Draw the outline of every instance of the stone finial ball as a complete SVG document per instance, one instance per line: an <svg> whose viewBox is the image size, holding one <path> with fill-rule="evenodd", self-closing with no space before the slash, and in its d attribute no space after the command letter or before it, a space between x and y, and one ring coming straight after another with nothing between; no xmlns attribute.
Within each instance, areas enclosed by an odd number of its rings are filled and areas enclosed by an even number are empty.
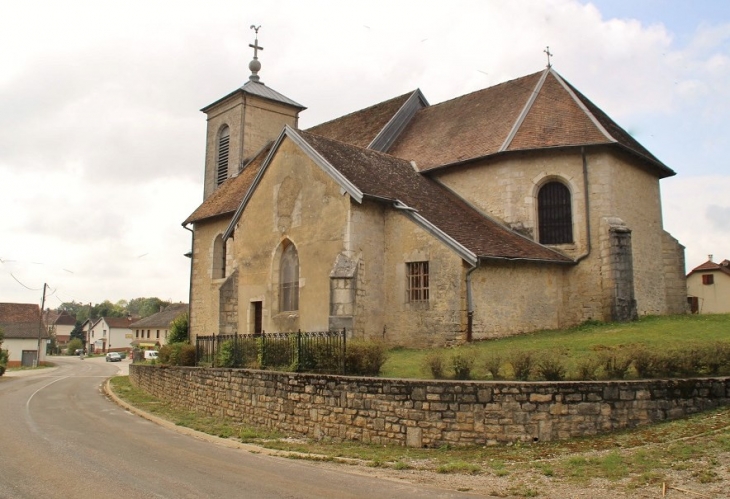
<svg viewBox="0 0 730 499"><path fill-rule="evenodd" d="M249 64L249 68L253 73L258 72L261 68L261 64L258 60L254 59Z"/></svg>

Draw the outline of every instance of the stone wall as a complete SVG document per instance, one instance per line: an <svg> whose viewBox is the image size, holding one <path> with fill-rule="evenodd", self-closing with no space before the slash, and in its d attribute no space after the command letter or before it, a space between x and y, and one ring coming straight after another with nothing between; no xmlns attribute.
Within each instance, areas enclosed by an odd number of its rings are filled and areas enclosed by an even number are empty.
<svg viewBox="0 0 730 499"><path fill-rule="evenodd" d="M583 436L677 418L730 403L730 378L585 382L470 382L365 378L233 369L163 367L133 364L129 367L131 383L153 395L185 407L192 407L204 414L267 427L315 439L348 440L419 447L431 447L443 445L485 445L502 443L544 441Z"/></svg>

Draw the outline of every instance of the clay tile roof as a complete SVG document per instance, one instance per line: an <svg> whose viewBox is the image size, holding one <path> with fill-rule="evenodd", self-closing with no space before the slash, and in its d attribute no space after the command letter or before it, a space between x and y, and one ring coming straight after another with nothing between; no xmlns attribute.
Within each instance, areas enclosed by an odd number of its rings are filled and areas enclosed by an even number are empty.
<svg viewBox="0 0 730 499"><path fill-rule="evenodd" d="M655 174L662 178L675 173L662 163L588 99L552 70L545 70L484 89L435 105L421 109L388 152L401 158L415 161L421 171L472 160L510 151L605 144L620 147L647 163Z"/></svg>
<svg viewBox="0 0 730 499"><path fill-rule="evenodd" d="M729 260L723 260L720 265L711 261L713 260L709 260L698 266L693 269L687 274L688 276L696 272L702 272L719 271L724 273L730 276L730 268L728 264L725 263Z"/></svg>
<svg viewBox="0 0 730 499"><path fill-rule="evenodd" d="M110 328L130 328L130 325L138 318L118 317L103 317L103 320L108 324Z"/></svg>
<svg viewBox="0 0 730 499"><path fill-rule="evenodd" d="M58 314L53 323L57 325L76 325L76 319L65 311L63 311L59 314Z"/></svg>
<svg viewBox="0 0 730 499"><path fill-rule="evenodd" d="M35 304L5 303L0 303L0 327L4 333L5 339L16 339L39 338L39 327L40 307ZM45 327L41 327L41 338L47 338L48 334Z"/></svg>
<svg viewBox="0 0 730 499"><path fill-rule="evenodd" d="M146 317L135 322L130 325L131 328L140 328L144 327L157 328L168 328L171 322L183 313L187 312L188 308L188 304L171 304L162 311L156 314Z"/></svg>
<svg viewBox="0 0 730 499"><path fill-rule="evenodd" d="M307 131L331 139L365 148L369 145L414 92L410 92L380 103L308 129Z"/></svg>
<svg viewBox="0 0 730 499"><path fill-rule="evenodd" d="M334 167L366 195L397 200L414 209L432 224L480 258L532 259L564 263L572 262L569 258L519 235L480 213L434 181L415 171L409 162L389 155L339 142L302 131L301 136Z"/></svg>
<svg viewBox="0 0 730 499"><path fill-rule="evenodd" d="M254 159L250 161L238 175L227 180L204 201L182 224L185 225L206 219L228 214L234 213L246 193L250 187L270 149L272 144L270 143L259 152Z"/></svg>

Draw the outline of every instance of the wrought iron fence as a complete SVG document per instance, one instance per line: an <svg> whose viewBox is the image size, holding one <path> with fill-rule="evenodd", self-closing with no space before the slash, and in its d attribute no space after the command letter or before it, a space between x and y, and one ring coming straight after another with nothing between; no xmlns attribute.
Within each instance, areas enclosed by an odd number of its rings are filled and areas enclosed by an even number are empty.
<svg viewBox="0 0 730 499"><path fill-rule="evenodd" d="M243 334L203 336L196 336L196 365L201 366L244 368L275 369L299 372L338 373L345 373L346 330L337 331L281 333Z"/></svg>

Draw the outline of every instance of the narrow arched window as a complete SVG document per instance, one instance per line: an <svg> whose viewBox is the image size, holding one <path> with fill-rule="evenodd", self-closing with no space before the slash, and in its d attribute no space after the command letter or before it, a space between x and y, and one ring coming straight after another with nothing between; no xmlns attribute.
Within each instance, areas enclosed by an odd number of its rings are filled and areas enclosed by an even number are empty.
<svg viewBox="0 0 730 499"><path fill-rule="evenodd" d="M538 194L538 218L539 240L540 244L564 244L573 242L571 196L567 186L557 181L551 181L542 186Z"/></svg>
<svg viewBox="0 0 730 499"><path fill-rule="evenodd" d="M280 270L279 279L280 277L280 311L298 311L299 285L299 264L297 251L295 246L291 243L286 246L281 255Z"/></svg>
<svg viewBox="0 0 730 499"><path fill-rule="evenodd" d="M230 134L229 126L223 126L220 131L218 137L216 167L216 186L221 185L228 177Z"/></svg>
<svg viewBox="0 0 730 499"><path fill-rule="evenodd" d="M225 278L226 251L226 246L220 234L214 239L213 256L212 278L216 279Z"/></svg>

